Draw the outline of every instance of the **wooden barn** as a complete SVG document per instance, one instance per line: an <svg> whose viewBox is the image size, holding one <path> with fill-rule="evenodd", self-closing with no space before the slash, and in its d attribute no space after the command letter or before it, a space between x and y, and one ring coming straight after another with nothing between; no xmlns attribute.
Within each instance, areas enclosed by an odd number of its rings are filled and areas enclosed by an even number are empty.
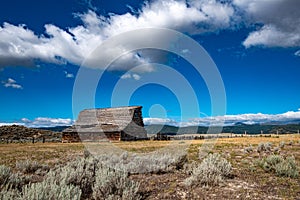
<svg viewBox="0 0 300 200"><path fill-rule="evenodd" d="M144 125L142 115L142 106L129 106L127 107L104 108L98 109L87 109L80 112L77 120L73 126L64 130L62 134L62 142L94 141L113 140L117 140L124 141L146 139L147 137L146 130L144 129Z"/></svg>

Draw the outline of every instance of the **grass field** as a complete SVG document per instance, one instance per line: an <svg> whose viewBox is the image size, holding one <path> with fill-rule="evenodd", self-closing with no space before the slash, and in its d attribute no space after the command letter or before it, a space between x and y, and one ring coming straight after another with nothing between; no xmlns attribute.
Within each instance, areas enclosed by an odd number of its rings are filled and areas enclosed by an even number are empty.
<svg viewBox="0 0 300 200"><path fill-rule="evenodd" d="M232 176L218 186L204 186L188 187L184 184L184 180L189 176L183 169L175 170L171 172L161 173L136 174L130 175L130 179L137 181L141 184L140 193L144 194L143 199L300 199L300 180L299 176L295 178L277 176L275 173L269 172L258 166L256 161L264 158L270 155L277 154L283 157L294 156L298 167L300 166L300 135L283 135L277 136L275 135L270 137L247 137L225 138L213 140L173 141L149 141L121 142L89 144L87 146L81 143L46 143L4 144L0 144L0 165L10 166L14 171L17 161L28 159L42 164L46 164L51 168L58 165L62 165L79 157L84 157L86 147L92 145L100 153L104 149L109 150L110 147L124 151L139 153L151 152L160 149L168 149L165 147L176 146L186 148L187 152L187 163L200 163L199 154L207 155L207 153L218 153L232 164ZM272 150L267 152L257 152L257 148L260 143L266 143L268 142L272 143ZM245 149L251 145L252 152L245 152ZM203 148L204 144L211 145L211 148Z"/></svg>

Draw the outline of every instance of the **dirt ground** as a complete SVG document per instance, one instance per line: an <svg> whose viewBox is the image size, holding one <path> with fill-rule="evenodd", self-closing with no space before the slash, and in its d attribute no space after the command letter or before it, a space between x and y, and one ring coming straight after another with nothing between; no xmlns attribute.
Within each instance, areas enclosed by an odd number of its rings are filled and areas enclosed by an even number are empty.
<svg viewBox="0 0 300 200"><path fill-rule="evenodd" d="M189 176L184 170L177 170L169 173L153 174L139 174L129 176L134 180L139 181L141 185L140 192L144 197L144 199L238 199L300 199L300 178L295 178L279 177L272 173L266 172L254 164L256 160L274 152L262 153L258 153L256 150L258 144L262 142L272 142L272 149L279 147L280 142L284 141L286 145L277 152L284 157L293 156L300 168L300 135L274 135L270 137L248 137L226 138L218 139L212 142L200 140L188 141L179 141L182 143L191 143L188 147L188 162L194 161L199 162L199 150L208 153L219 153L231 163L233 168L232 176L218 186L208 187L203 186L189 187L184 184L184 180ZM85 145L78 143L43 143L39 143L33 144L29 143L25 144L0 144L0 164L6 165L14 168L16 161L28 159L33 160L53 166L64 163L84 154ZM136 142L119 142L113 143L113 145L124 150L135 152L147 152L166 147L173 142L167 141L140 141ZM253 152L247 153L243 150L252 144ZM205 142L210 143L212 148L202 148Z"/></svg>

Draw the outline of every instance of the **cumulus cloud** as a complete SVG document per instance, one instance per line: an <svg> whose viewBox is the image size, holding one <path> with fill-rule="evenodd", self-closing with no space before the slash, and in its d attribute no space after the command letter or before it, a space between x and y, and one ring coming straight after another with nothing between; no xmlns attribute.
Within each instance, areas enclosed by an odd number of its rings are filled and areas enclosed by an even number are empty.
<svg viewBox="0 0 300 200"><path fill-rule="evenodd" d="M146 3L137 13L113 14L106 18L103 16L99 16L93 11L77 15L82 21L82 25L63 29L51 24L45 24L45 34L38 35L24 25L14 25L5 22L0 28L0 66L13 66L15 65L28 66L34 65L37 60L40 61L61 64L68 62L73 64L80 65L86 56L90 54L95 48L108 38L123 32L143 28L155 27L158 28L169 28L192 34L199 34L205 32L215 31L221 29L229 28L234 14L234 8L227 3L222 3L216 0L187 1L163 0L157 0L150 3ZM142 53L132 52L128 52L113 69L116 70L126 70L130 67L151 62L147 57L147 52ZM102 54L108 54L119 55L126 52L126 47L118 46L112 46L103 50ZM98 63L97 67L100 68L106 67ZM156 59L153 55L151 59ZM92 1L85 1L88 3Z"/></svg>
<svg viewBox="0 0 300 200"><path fill-rule="evenodd" d="M13 123L15 122L10 123L0 122L0 126L6 126L19 125L25 125L22 123L17 123L19 122Z"/></svg>
<svg viewBox="0 0 300 200"><path fill-rule="evenodd" d="M8 88L8 87L16 89L22 89L24 88L13 79L12 78L8 78L6 82L5 80L3 83L3 86Z"/></svg>
<svg viewBox="0 0 300 200"><path fill-rule="evenodd" d="M277 0L273 1L267 0L233 0L234 4L244 12L250 23L259 24L261 25L261 28L249 34L249 35L243 43L245 47L249 47L258 45L262 46L271 47L296 47L300 46L300 14L299 9L300 5L300 1L296 0Z"/></svg>
<svg viewBox="0 0 300 200"><path fill-rule="evenodd" d="M39 117L32 120L30 120L25 118L21 119L21 123L26 126L29 127L47 127L64 126L71 126L74 122L75 121L71 119L55 118Z"/></svg>
<svg viewBox="0 0 300 200"><path fill-rule="evenodd" d="M295 33L278 29L276 26L272 25L264 25L260 30L250 33L246 40L242 44L246 47L261 45L268 47L289 47L300 46L300 33Z"/></svg>
<svg viewBox="0 0 300 200"><path fill-rule="evenodd" d="M23 118L20 120L16 122L10 122L8 123L4 122L0 122L0 126L9 125L22 125L28 127L36 128L41 127L47 127L66 126L70 126L74 124L74 120L70 119L57 118L39 117L32 120L25 118Z"/></svg>
<svg viewBox="0 0 300 200"><path fill-rule="evenodd" d="M225 125L233 125L237 123L252 124L272 123L273 122L289 123L295 120L300 120L300 112L298 111L290 111L285 113L279 114L264 114L260 113L254 114L250 114L230 115L221 116L206 118L208 119L195 119L191 121L198 123L196 122L200 122L203 123L210 121L210 123L214 124L218 124L221 120L225 120Z"/></svg>
<svg viewBox="0 0 300 200"><path fill-rule="evenodd" d="M176 120L165 118L144 118L143 121L145 125L157 124L164 125L169 125L178 126L179 124Z"/></svg>
<svg viewBox="0 0 300 200"><path fill-rule="evenodd" d="M296 111L289 111L285 113L279 114L264 114L260 113L254 114L248 114L230 115L210 117L197 118L191 119L187 121L179 122L171 119L155 118L145 118L144 121L145 125L156 124L161 124L177 126L181 127L190 126L221 126L219 125L229 126L233 125L237 123L242 123L251 125L252 124L275 123L293 123L295 120L298 124L300 120L300 110Z"/></svg>
<svg viewBox="0 0 300 200"><path fill-rule="evenodd" d="M89 12L75 15L82 21L82 24L74 27L64 28L58 27L52 24L46 24L44 34L37 34L32 30L28 29L24 24L15 25L5 22L0 27L0 67L11 66L33 66L38 61L60 64L71 63L77 65L81 65L85 58L97 47L102 44L106 39L124 32L144 28L168 28L177 30L191 35L195 35L210 32L217 32L224 29L233 29L239 26L242 21L260 27L255 31L251 32L243 43L245 47L249 47L258 45L269 47L300 47L300 13L298 9L300 6L300 1L296 0L278 0L274 1L266 0L234 0L230 1L216 0L155 0L144 4L138 11L121 14L111 14L107 17L96 14L90 0L85 0L86 4L91 6ZM151 72L154 70L146 63L156 62L161 59L161 53L155 53L145 50L140 50L136 52L127 52L127 47L118 45L112 44L100 52L104 58L108 55L122 55L117 62L112 64L111 70L127 71L138 65L144 65L145 72ZM96 64L84 67L95 67L103 70L105 62L101 63L97 62ZM159 38L150 38L156 40ZM147 38L147 34L143 37Z"/></svg>

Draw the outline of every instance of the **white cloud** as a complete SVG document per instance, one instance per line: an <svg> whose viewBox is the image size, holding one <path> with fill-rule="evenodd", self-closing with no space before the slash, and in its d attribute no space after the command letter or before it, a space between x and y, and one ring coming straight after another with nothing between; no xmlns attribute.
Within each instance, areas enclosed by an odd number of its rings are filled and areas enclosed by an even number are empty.
<svg viewBox="0 0 300 200"><path fill-rule="evenodd" d="M6 126L19 125L25 125L22 123L12 123L14 122L10 123L1 123L0 121L0 126Z"/></svg>
<svg viewBox="0 0 300 200"><path fill-rule="evenodd" d="M242 44L246 47L261 45L268 47L289 47L300 46L300 33L292 33L287 31L279 30L276 26L272 25L264 25L260 30L250 33L246 40Z"/></svg>
<svg viewBox="0 0 300 200"><path fill-rule="evenodd" d="M179 123L175 120L166 118L143 118L143 121L145 125L158 124L165 125L169 125L178 126Z"/></svg>
<svg viewBox="0 0 300 200"><path fill-rule="evenodd" d="M119 78L124 79L128 79L132 78L131 74L130 73L126 73Z"/></svg>
<svg viewBox="0 0 300 200"><path fill-rule="evenodd" d="M66 79L67 78L74 78L74 74L70 73L69 73L66 71L64 71Z"/></svg>
<svg viewBox="0 0 300 200"><path fill-rule="evenodd" d="M250 23L259 24L263 26L257 30L249 34L249 35L243 44L247 47L258 45L262 46L271 47L295 47L300 46L300 14L299 9L300 5L300 1L296 0L276 0L272 1L268 0L233 0L234 4L244 12Z"/></svg>
<svg viewBox="0 0 300 200"><path fill-rule="evenodd" d="M73 125L74 121L75 120L69 119L57 118L39 117L32 120L30 120L26 118L22 118L22 119L16 122L9 122L7 123L3 122L1 123L0 121L0 126L9 125L22 125L28 127L35 128L42 127L46 127L65 126L69 126Z"/></svg>
<svg viewBox="0 0 300 200"><path fill-rule="evenodd" d="M162 28L169 28L192 34L198 34L231 27L231 21L234 16L234 9L227 3L221 3L215 0L201 0L200 2L192 1L187 2L183 1L167 0L157 0L150 3L146 3L137 13L126 13L121 15L113 14L106 18L103 16L97 16L93 11L83 14L76 15L82 20L83 24L65 29L63 29L51 24L45 24L45 34L38 35L24 25L13 25L5 22L2 27L0 25L0 66L11 66L15 65L28 66L33 65L36 60L53 63L63 64L67 62L80 65L86 56L88 55L107 38L123 32L140 28L147 28L151 27ZM120 58L119 63L112 68L114 70L127 70L135 66L150 62L147 51L145 51L137 56L137 52L130 52ZM115 45L102 51L103 54L117 55L126 52L126 48ZM97 63L97 68L103 68L102 63ZM152 71L144 64L147 72ZM152 59L157 58L153 54ZM90 1L85 2L90 3Z"/></svg>
<svg viewBox="0 0 300 200"><path fill-rule="evenodd" d="M7 81L4 81L3 84L4 87L10 87L16 89L22 89L24 88L13 79L12 78L8 78Z"/></svg>
<svg viewBox="0 0 300 200"><path fill-rule="evenodd" d="M181 52L184 54L191 52L187 49L183 49Z"/></svg>
<svg viewBox="0 0 300 200"><path fill-rule="evenodd" d="M74 120L70 119L57 118L39 117L32 120L30 120L25 118L21 119L21 123L28 127L47 127L64 126L71 126L74 122Z"/></svg>
<svg viewBox="0 0 300 200"><path fill-rule="evenodd" d="M30 124L30 126L43 126L43 127L47 126L51 127L49 126L68 126L73 124L74 122L74 121L70 119L54 118L38 117L40 118L35 118Z"/></svg>
<svg viewBox="0 0 300 200"><path fill-rule="evenodd" d="M66 74L66 78L74 78L74 75L72 74Z"/></svg>
<svg viewBox="0 0 300 200"><path fill-rule="evenodd" d="M141 76L137 74L134 74L126 73L120 77L122 78L120 79L129 79L140 80L141 78Z"/></svg>
<svg viewBox="0 0 300 200"><path fill-rule="evenodd" d="M22 118L21 121L23 123L30 123L32 121L26 118Z"/></svg>
<svg viewBox="0 0 300 200"><path fill-rule="evenodd" d="M191 119L187 121L179 122L171 119L155 118L145 118L144 121L145 125L154 124L162 124L178 126L183 126L181 127L188 126L216 126L220 125L224 122L223 126L228 126L233 125L237 123L251 124L274 123L274 122L281 123L291 123L296 120L298 121L295 123L299 123L300 119L300 109L297 111L289 111L285 113L279 114L264 114L260 113L254 114L248 114L230 115L210 117L197 118Z"/></svg>
<svg viewBox="0 0 300 200"><path fill-rule="evenodd" d="M133 74L132 77L136 80L140 80L141 78L141 76L137 74Z"/></svg>
<svg viewBox="0 0 300 200"><path fill-rule="evenodd" d="M199 4L193 4L193 2L188 2L189 6L185 1L165 0L158 1L153 1L152 3L148 3L139 11L137 16L129 13L122 15L113 15L107 20L110 25L104 31L109 35L113 35L138 28L155 27L166 28L170 28L185 32L192 33L190 34L211 31L222 28L228 28L230 25L230 21L234 13L234 9L227 4L221 3L214 0L201 0ZM197 27L200 23L202 26Z"/></svg>
<svg viewBox="0 0 300 200"><path fill-rule="evenodd" d="M300 1L296 0L234 0L230 1L212 0L183 0L179 1L173 0L156 0L148 2L139 10L134 13L116 14L111 14L107 17L97 15L94 11L89 12L75 15L82 20L82 25L66 28L60 28L52 24L45 24L45 33L38 35L24 25L15 25L5 22L0 28L0 66L30 66L34 65L36 60L50 63L63 64L67 62L77 65L81 65L84 60L95 48L101 44L108 38L124 32L141 28L149 28L149 27L174 29L192 35L200 34L208 32L217 32L223 29L233 29L239 26L241 22L247 20L246 24L259 25L258 30L251 32L243 43L245 47L249 47L257 45L269 47L296 47L300 46L300 13L298 9L300 6ZM151 65L144 65L156 61L161 58L161 53L154 53L146 50L142 50L138 52L127 52L127 48L119 45L112 44L107 48L103 49L101 53L104 58L108 55L122 55L116 62L112 64L111 70L124 71L129 70L138 65L144 66L144 72L153 72ZM105 67L104 62L85 67L96 67L102 69ZM85 0L86 4L90 6L92 10L96 10L89 0ZM155 41L158 38L150 38ZM147 38L147 34L143 37Z"/></svg>
<svg viewBox="0 0 300 200"><path fill-rule="evenodd" d="M300 50L299 50L295 52L294 55L296 56L300 56Z"/></svg>

